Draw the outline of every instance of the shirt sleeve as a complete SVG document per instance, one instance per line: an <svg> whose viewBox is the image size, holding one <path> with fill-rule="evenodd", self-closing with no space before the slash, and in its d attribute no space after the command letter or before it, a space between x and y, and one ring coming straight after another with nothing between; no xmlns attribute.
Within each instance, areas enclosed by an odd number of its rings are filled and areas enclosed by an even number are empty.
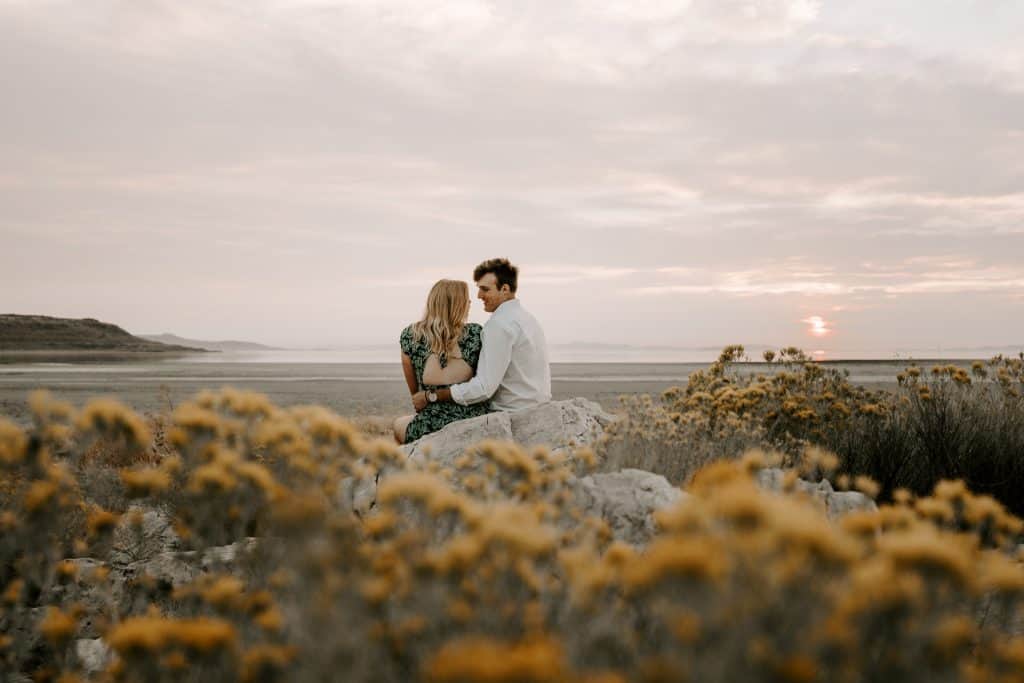
<svg viewBox="0 0 1024 683"><path fill-rule="evenodd" d="M475 376L466 382L450 386L452 401L462 405L469 405L486 401L497 391L511 360L512 349L515 338L514 330L502 325L484 325L482 332L482 348Z"/></svg>
<svg viewBox="0 0 1024 683"><path fill-rule="evenodd" d="M399 341L401 350L405 355L412 356L413 354L413 342L411 325L402 330Z"/></svg>

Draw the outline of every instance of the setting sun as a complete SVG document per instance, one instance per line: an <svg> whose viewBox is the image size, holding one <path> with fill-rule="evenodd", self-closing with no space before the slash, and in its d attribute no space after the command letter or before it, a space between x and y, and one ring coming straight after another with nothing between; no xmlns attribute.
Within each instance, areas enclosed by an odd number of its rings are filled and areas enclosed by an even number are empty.
<svg viewBox="0 0 1024 683"><path fill-rule="evenodd" d="M831 331L828 325L830 324L820 316L812 316L801 321L808 324L808 332L815 337L822 337L828 335Z"/></svg>

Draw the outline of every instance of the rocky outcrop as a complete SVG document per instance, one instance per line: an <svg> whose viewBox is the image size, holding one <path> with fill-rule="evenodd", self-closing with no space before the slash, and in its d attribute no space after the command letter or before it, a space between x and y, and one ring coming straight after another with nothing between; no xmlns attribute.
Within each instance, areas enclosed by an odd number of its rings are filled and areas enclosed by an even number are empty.
<svg viewBox="0 0 1024 683"><path fill-rule="evenodd" d="M597 404L581 397L514 412L500 412L456 422L401 448L411 462L421 464L432 463L444 468L452 467L456 459L480 441L492 440L512 442L524 447L542 445L554 451L571 455L573 447L595 444L614 418ZM617 539L636 544L645 543L655 531L652 514L655 510L672 504L687 494L669 484L662 476L636 469L627 469L619 472L596 474L572 480L578 504L586 514L605 519ZM787 475L782 469L766 468L758 472L756 480L763 489L780 493L791 490L799 492L821 502L830 519L858 510L876 510L875 502L858 492L836 492L828 481L810 482L800 479L786 483ZM375 504L377 482L388 473L381 472L360 480L350 479L343 481L338 491L341 502L362 517L371 514Z"/></svg>
<svg viewBox="0 0 1024 683"><path fill-rule="evenodd" d="M614 473L602 473L585 476L575 481L576 501L582 512L590 516L604 519L616 539L635 545L645 545L657 531L653 515L654 511L673 505L689 495L671 485L663 476L636 469L625 469Z"/></svg>
<svg viewBox="0 0 1024 683"><path fill-rule="evenodd" d="M809 482L799 478L792 482L791 489L787 488L786 480L787 474L784 470L777 468L764 468L757 473L756 480L759 486L765 490L780 493L789 490L802 493L822 503L830 519L834 520L846 514L856 511L877 511L877 506L873 500L864 494L853 491L835 491L829 481L824 479L819 482Z"/></svg>
<svg viewBox="0 0 1024 683"><path fill-rule="evenodd" d="M497 412L474 418L458 421L401 448L410 462L419 464L434 463L447 468L469 448L482 441L491 440L513 442L525 447L543 445L554 451L570 452L572 447L593 445L615 418L596 403L582 398L551 402L532 408L511 412ZM375 505L377 483L387 472L380 473L360 479L349 478L339 483L338 494L339 502L361 516L369 515Z"/></svg>
<svg viewBox="0 0 1024 683"><path fill-rule="evenodd" d="M80 647L96 647L88 642L101 636L113 615L137 612L150 603L161 605L173 614L173 591L190 583L204 573L244 571L244 559L256 548L261 539L249 538L227 545L208 548L201 552L176 550L179 544L176 536L143 559L129 563L107 562L92 558L71 558L63 561L72 568L66 579L52 583L40 600L44 604L78 605L83 609L76 632Z"/></svg>

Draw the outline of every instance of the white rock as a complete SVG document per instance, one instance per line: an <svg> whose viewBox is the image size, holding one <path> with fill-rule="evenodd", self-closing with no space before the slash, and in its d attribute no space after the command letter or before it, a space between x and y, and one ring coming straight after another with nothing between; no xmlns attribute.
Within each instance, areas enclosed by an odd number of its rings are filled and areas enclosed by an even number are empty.
<svg viewBox="0 0 1024 683"><path fill-rule="evenodd" d="M428 460L447 466L470 446L483 440L514 441L510 412L497 412L473 418L453 422L437 432L429 434L401 448L410 461L422 463Z"/></svg>
<svg viewBox="0 0 1024 683"><path fill-rule="evenodd" d="M123 572L127 579L149 576L159 584L167 588L177 588L187 584L194 580L200 571L187 558L186 554L168 551L156 555L146 561L129 564Z"/></svg>
<svg viewBox="0 0 1024 683"><path fill-rule="evenodd" d="M204 570L218 569L235 564L242 558L256 549L262 539L255 537L248 537L231 544L207 548L201 555L200 564Z"/></svg>
<svg viewBox="0 0 1024 683"><path fill-rule="evenodd" d="M859 492L853 491L830 492L826 497L826 507L829 518L833 520L852 512L859 511L873 512L878 510L876 503L869 497Z"/></svg>
<svg viewBox="0 0 1024 683"><path fill-rule="evenodd" d="M113 535L113 545L110 556L111 562L117 564L127 564L146 560L162 552L173 550L180 547L180 541L167 514L161 510L139 506L134 506L123 514ZM132 519L141 519L141 524L134 524Z"/></svg>
<svg viewBox="0 0 1024 683"><path fill-rule="evenodd" d="M402 448L410 460L417 462L433 461L446 467L469 447L483 440L511 441L525 447L542 445L552 449L593 444L603 433L605 427L615 418L596 403L582 398L550 402L534 407L512 412L498 412L455 422Z"/></svg>
<svg viewBox="0 0 1024 683"><path fill-rule="evenodd" d="M763 468L756 473L756 481L761 488L778 493L782 493L787 472L779 468ZM793 489L822 499L833 490L830 482L824 479L819 482L811 482L797 478L793 485Z"/></svg>
<svg viewBox="0 0 1024 683"><path fill-rule="evenodd" d="M378 477L376 473L369 476L359 478L353 477L346 477L339 482L337 490L337 497L338 503L342 509L351 510L359 517L364 517L370 513L375 504L377 481Z"/></svg>
<svg viewBox="0 0 1024 683"><path fill-rule="evenodd" d="M876 511L877 507L874 501L864 494L853 491L836 492L829 481L811 482L801 479L796 479L793 486L794 490L804 493L821 502L824 506L829 518L833 520L854 511ZM756 481L762 489L782 494L786 472L778 468L765 468L758 471L756 475Z"/></svg>
<svg viewBox="0 0 1024 683"><path fill-rule="evenodd" d="M576 481L576 501L587 515L604 519L608 524L615 538L636 545L645 545L657 530L652 512L676 503L687 495L679 489L671 485L663 476L636 469L624 469L614 473L600 473L586 476Z"/></svg>
<svg viewBox="0 0 1024 683"><path fill-rule="evenodd" d="M85 638L76 640L75 645L76 656L84 672L90 675L98 674L106 668L111 658L111 651L102 638Z"/></svg>
<svg viewBox="0 0 1024 683"><path fill-rule="evenodd" d="M615 418L595 402L580 398L574 398L569 400L552 402L539 406L508 413L511 422L512 440L523 446L543 445L552 448L589 445L593 443L603 434L604 430Z"/></svg>
<svg viewBox="0 0 1024 683"><path fill-rule="evenodd" d="M535 407L513 412L497 412L452 423L439 430L401 448L411 462L422 464L429 462L448 467L470 447L484 440L511 441L525 447L544 445L552 450L567 451L570 446L582 446L595 443L601 436L605 426L615 419L595 402L580 398L551 402ZM349 478L340 483L337 492L338 503L362 517L368 514L375 505L377 482L388 473L383 472L360 480Z"/></svg>
<svg viewBox="0 0 1024 683"><path fill-rule="evenodd" d="M106 566L105 562L92 558L69 558L63 561L75 567L74 578L66 582L54 582L41 598L41 604L79 604L85 611L78 623L77 634L82 638L94 638L100 635L96 617L111 606L105 590L96 584L93 578L96 570Z"/></svg>

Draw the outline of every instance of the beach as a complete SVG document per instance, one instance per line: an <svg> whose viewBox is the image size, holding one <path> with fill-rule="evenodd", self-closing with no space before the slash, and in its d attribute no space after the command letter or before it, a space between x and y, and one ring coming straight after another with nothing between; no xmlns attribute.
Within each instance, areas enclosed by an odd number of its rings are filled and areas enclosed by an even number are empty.
<svg viewBox="0 0 1024 683"><path fill-rule="evenodd" d="M77 406L96 396L113 396L139 411L148 413L167 412L203 389L217 389L227 386L265 394L278 405L319 404L347 417L393 417L411 411L408 393L398 363L370 362L335 362L324 354L210 354L163 359L100 359L89 362L68 362L67 358L25 361L0 364L0 413L21 423L28 421L27 399L30 393L42 388ZM709 367L709 362L662 363L586 362L552 362L552 388L554 400L583 396L614 412L623 394L659 394L672 386L684 386L690 373ZM872 388L894 387L896 374L908 364L905 360L823 362L823 366L848 371L852 382ZM749 362L735 366L743 373L771 372L780 366ZM928 361L917 361L927 368Z"/></svg>

